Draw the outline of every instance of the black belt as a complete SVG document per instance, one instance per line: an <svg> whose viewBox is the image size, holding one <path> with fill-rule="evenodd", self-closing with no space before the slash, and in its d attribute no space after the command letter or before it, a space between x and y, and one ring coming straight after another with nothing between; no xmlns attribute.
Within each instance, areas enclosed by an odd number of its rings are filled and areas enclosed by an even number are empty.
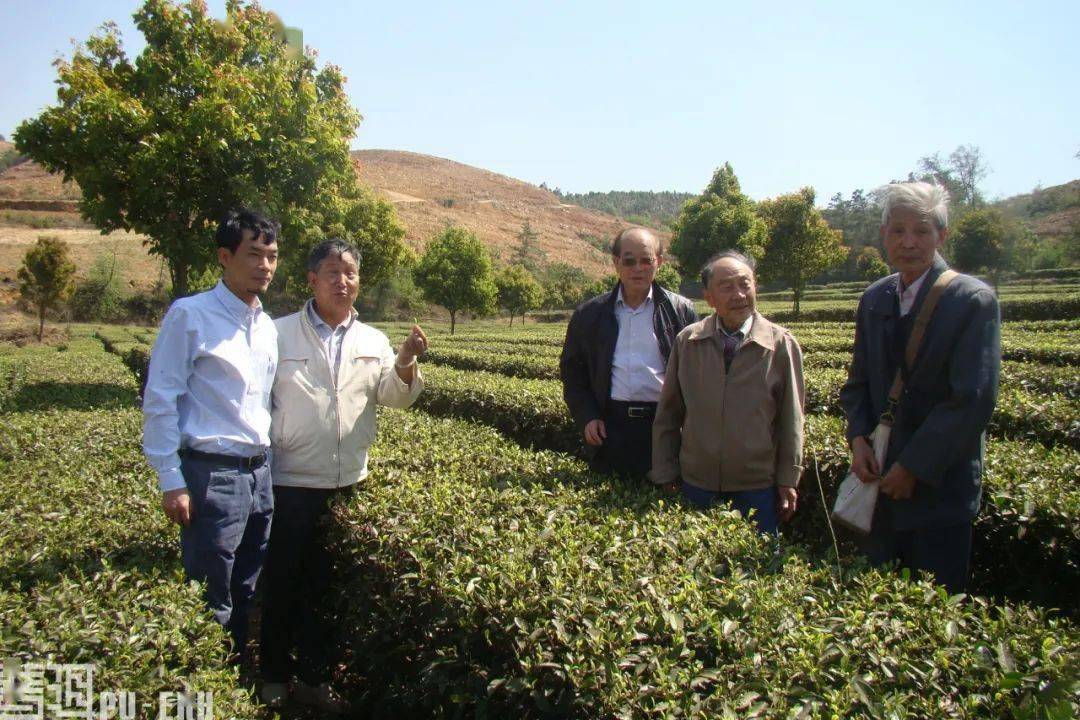
<svg viewBox="0 0 1080 720"><path fill-rule="evenodd" d="M650 418L655 416L658 403L654 402L620 401L609 399L607 405L607 411L613 415L625 416L631 418Z"/></svg>
<svg viewBox="0 0 1080 720"><path fill-rule="evenodd" d="M265 451L257 455L246 457L231 455L208 453L188 448L184 448L179 451L180 456L217 463L222 465L236 467L241 470L254 470L264 465L268 459L268 455Z"/></svg>

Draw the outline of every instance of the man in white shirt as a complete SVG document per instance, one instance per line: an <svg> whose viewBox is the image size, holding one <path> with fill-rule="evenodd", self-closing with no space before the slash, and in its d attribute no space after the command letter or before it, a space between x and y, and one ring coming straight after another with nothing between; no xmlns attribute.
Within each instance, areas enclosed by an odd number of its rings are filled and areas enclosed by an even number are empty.
<svg viewBox="0 0 1080 720"><path fill-rule="evenodd" d="M385 334L359 321L353 306L358 294L361 253L353 244L331 239L312 249L308 264L308 280L313 296L301 311L277 320L280 365L273 387L272 433L275 515L264 582L260 648L263 685L260 694L265 703L276 705L286 698L289 680L295 676L293 698L327 713L345 712L348 706L329 685L333 628L321 618L319 605L327 597L332 571L324 531L332 498L352 491L367 474L367 454L376 434L376 404L405 409L415 401L424 386L415 360L428 346L422 330L415 325L396 356ZM296 662L289 660L295 645Z"/></svg>
<svg viewBox="0 0 1080 720"><path fill-rule="evenodd" d="M273 507L269 463L270 393L277 362L277 334L273 322L262 310L258 295L268 287L277 265L277 225L258 214L242 209L229 212L216 231L217 258L223 269L221 281L209 291L175 301L167 312L151 353L143 405L143 451L158 475L165 514L181 526L182 563L188 578L206 583L205 598L217 621L231 633L237 652L244 652L249 608L265 555Z"/></svg>
<svg viewBox="0 0 1080 720"><path fill-rule="evenodd" d="M560 360L560 369L565 401L584 438L587 453L596 469L644 479L651 467L652 424L665 375L668 357L678 331L698 320L691 301L654 283L657 268L664 262L662 248L655 234L644 228L630 228L619 233L612 243L612 261L620 283L613 289L578 306L570 320Z"/></svg>

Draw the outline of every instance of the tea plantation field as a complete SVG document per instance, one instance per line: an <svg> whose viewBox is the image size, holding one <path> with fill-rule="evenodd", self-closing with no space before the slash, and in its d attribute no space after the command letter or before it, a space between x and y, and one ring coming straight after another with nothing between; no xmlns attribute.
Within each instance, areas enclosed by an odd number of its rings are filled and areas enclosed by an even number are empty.
<svg viewBox="0 0 1080 720"><path fill-rule="evenodd" d="M460 323L454 337L442 325L427 326L431 347L422 364L428 387L414 410L383 412L366 488L337 509L333 543L338 569L334 602L344 658L337 680L365 717L469 717L1068 718L1080 708L1080 603L1080 331L1074 287L1005 293L1003 306L1017 318L1003 327L1003 387L990 432L984 506L975 530L973 596L950 597L930 584L868 569L842 534L835 546L823 509L846 469L846 447L836 398L850 354L856 293L843 286L804 303L806 321L786 322L806 351L808 423L800 512L779 540L760 538L739 516L721 509L700 513L653 491L592 473L576 456L580 442L565 412L556 371L564 324ZM164 521L152 472L141 457L137 381L155 331L135 327L73 326L63 347L0 347L0 657L97 663L99 688L125 688L147 697L184 687L215 692L215 717L268 717L251 698L250 683L226 658L223 636L180 573L175 530ZM785 299L765 297L762 308L782 317ZM383 324L394 342L404 339L407 324Z"/></svg>

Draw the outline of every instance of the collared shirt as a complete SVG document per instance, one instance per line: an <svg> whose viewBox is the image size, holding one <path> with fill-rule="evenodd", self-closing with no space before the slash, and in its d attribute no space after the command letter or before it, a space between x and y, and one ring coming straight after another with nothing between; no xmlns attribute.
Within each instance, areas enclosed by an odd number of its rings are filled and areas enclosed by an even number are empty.
<svg viewBox="0 0 1080 720"><path fill-rule="evenodd" d="M744 339L749 335L753 322L753 313L751 313L738 329L732 332L728 332L724 327L723 323L717 320L717 326L723 334L729 336L729 337L734 336L738 333L741 333L740 338Z"/></svg>
<svg viewBox="0 0 1080 720"><path fill-rule="evenodd" d="M753 313L734 331L728 332L721 321L717 317L717 326L722 334L724 339L724 353L725 367L729 368L735 354L744 341L748 337L753 321Z"/></svg>
<svg viewBox="0 0 1080 720"><path fill-rule="evenodd" d="M897 289L899 301L900 317L906 316L911 310L918 294L930 270L930 268L923 272L912 284L905 288L901 276L898 274Z"/></svg>
<svg viewBox="0 0 1080 720"><path fill-rule="evenodd" d="M306 305L307 316L312 325L323 344L326 357L333 370L333 376L336 382L340 366L342 342L346 333L357 316L355 309L350 308L350 314L344 322L333 328L319 315L313 300Z"/></svg>
<svg viewBox="0 0 1080 720"><path fill-rule="evenodd" d="M249 307L220 282L211 290L173 303L163 321L152 350L143 405L143 450L150 464L156 470L162 492L185 487L177 452L183 447L204 452L240 456L254 456L269 447L271 389L278 359L277 332L271 319L262 311L261 302Z"/></svg>
<svg viewBox="0 0 1080 720"><path fill-rule="evenodd" d="M652 287L643 302L636 308L630 308L624 301L620 285L615 304L615 314L618 325L618 334L612 362L611 399L621 401L655 402L659 399L665 376L665 363L660 351L654 325L654 304Z"/></svg>

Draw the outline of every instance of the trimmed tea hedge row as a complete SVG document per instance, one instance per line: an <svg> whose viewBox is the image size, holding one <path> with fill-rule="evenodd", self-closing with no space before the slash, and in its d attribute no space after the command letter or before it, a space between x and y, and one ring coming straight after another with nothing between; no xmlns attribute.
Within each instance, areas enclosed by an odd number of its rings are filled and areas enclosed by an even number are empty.
<svg viewBox="0 0 1080 720"><path fill-rule="evenodd" d="M474 349L462 349L458 346L443 347L437 344L425 353L421 361L444 365L463 370L475 370L492 372L518 378L559 379L558 357L546 357L535 354L526 349L519 352L508 352L487 348L482 344Z"/></svg>
<svg viewBox="0 0 1080 720"><path fill-rule="evenodd" d="M1080 398L1080 370L1073 367L1062 367L1032 362L1007 362L1002 363L1001 386L1020 388L1029 393L1043 393L1058 394L1075 400Z"/></svg>
<svg viewBox="0 0 1080 720"><path fill-rule="evenodd" d="M1037 443L994 439L988 445L988 467L1009 467L1009 472L996 476L988 469L987 496L995 496L997 487L1006 487L1002 500L997 498L980 521L993 539L975 567L977 587L983 592L1041 600L1075 614L1077 599L1070 595L1072 585L1055 582L1062 577L1074 578L1080 585L1080 534L1069 510L1080 502L1080 489L1066 480L1075 477L1080 460L1076 450L1045 447ZM558 382L519 379L479 372L461 372L442 367L424 368L427 386L417 405L431 413L483 422L525 446L574 453L580 452L583 444L562 403ZM812 414L807 417L803 489L803 509L787 533L821 550L830 542L817 488L818 477L830 502L835 496L835 488L846 472L849 463L843 423L839 417ZM1022 573L1015 572L1013 545L1017 537L1026 538ZM1044 545L1054 545L1061 550L1038 555ZM1020 464L1020 458L1028 458L1029 464Z"/></svg>
<svg viewBox="0 0 1080 720"><path fill-rule="evenodd" d="M1043 297L1025 297L1013 299L1006 297L1001 300L1001 311L1003 320L1010 321L1055 320L1070 320L1080 315L1080 296L1072 295L1052 295ZM783 323L791 321L827 321L854 322L856 302L809 302L802 305L800 314L796 317L792 309L786 308L780 303L762 303L760 308L762 313L775 322Z"/></svg>
<svg viewBox="0 0 1080 720"><path fill-rule="evenodd" d="M981 600L961 600L931 586L848 566L841 585L828 565L815 566L789 547L779 554L731 512L695 512L647 490L589 474L581 464L560 455L523 450L478 425L394 412L385 413L367 487L337 511L341 609L356 674L365 678L357 696L388 715L506 717L1005 717L1036 714L1040 702L1066 714L1077 699L1072 680L1080 642L1075 626L1028 608L994 607Z"/></svg>
<svg viewBox="0 0 1080 720"><path fill-rule="evenodd" d="M246 690L240 689L236 668L227 663L224 633L207 612L197 587L185 584L181 573L156 569L122 570L107 568L88 574L73 568L49 583L41 583L23 591L0 586L0 656L25 664L50 659L58 663L94 664L94 692L123 690L134 693L137 703L149 703L150 710L137 710L133 717L157 717L159 693L184 691L213 693L213 718L249 720L263 715L262 709L251 701Z"/></svg>
<svg viewBox="0 0 1080 720"><path fill-rule="evenodd" d="M424 400L439 403L441 407L450 407L460 403L475 404L478 392L482 397L481 404L494 402L487 395L502 395L499 385L508 377L546 380L550 384L530 386L530 392L548 393L554 401L545 406L545 412L566 412L560 401L562 389L558 381L558 369L553 360L542 360L523 355L504 355L481 351L442 350L437 347L429 350L428 358L435 363L436 378L449 377L450 387L439 387L439 379L431 384L425 396L437 395L438 399ZM990 429L995 435L1029 437L1051 444L1060 443L1080 449L1080 402L1067 395L1034 394L1023 387L1003 384ZM825 356L820 365L812 360L815 356L810 354L804 374L807 413L841 414L839 392L847 376L846 363L840 355ZM459 377L445 373L448 367L462 371L484 371L480 374ZM447 392L463 394L461 398L443 397ZM1057 375L1063 383L1068 383L1068 373ZM428 364L424 372L430 374L432 368Z"/></svg>
<svg viewBox="0 0 1080 720"><path fill-rule="evenodd" d="M236 668L228 663L226 637L204 606L198 586L185 584L180 570L175 528L166 523L151 471L143 461L139 445L141 421L133 378L116 357L105 352L100 342L75 332L66 349L40 347L17 349L0 345L0 392L4 399L0 420L0 623L0 657L14 657L23 662L47 660L96 664L95 688L134 691L138 700L156 705L159 691L213 691L215 718L254 718L262 713L240 686Z"/></svg>

